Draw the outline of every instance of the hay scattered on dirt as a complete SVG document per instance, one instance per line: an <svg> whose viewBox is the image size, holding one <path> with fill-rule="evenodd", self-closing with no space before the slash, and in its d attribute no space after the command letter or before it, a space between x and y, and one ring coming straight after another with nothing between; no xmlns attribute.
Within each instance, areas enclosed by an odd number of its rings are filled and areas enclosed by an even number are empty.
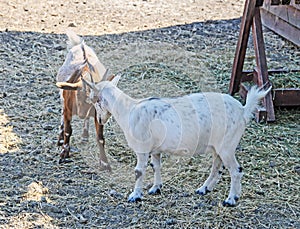
<svg viewBox="0 0 300 229"><path fill-rule="evenodd" d="M164 184L161 196L149 196L145 187L145 200L136 204L127 203L127 198L133 187L135 159L133 152L128 148L123 135L113 118L105 128L106 148L114 171L111 175L98 171L97 162L97 148L92 134L89 144L83 146L78 140L82 121L75 117L73 122L74 132L72 140L72 163L58 165L59 151L56 146L57 135L60 118L60 101L58 90L55 86L55 75L65 56L65 35L16 32L0 32L0 53L3 60L0 64L0 134L0 162L0 223L5 228L32 228L36 227L59 228L140 228L235 228L300 228L299 216L300 209L299 166L299 127L300 112L298 108L289 110L276 109L276 124L260 124L251 122L237 150L237 156L245 172L242 182L243 192L238 206L234 208L225 208L220 205L228 194L230 178L226 172L213 192L204 197L195 194L194 190L198 188L208 175L211 161L210 154L193 158L182 158L164 155L162 172ZM101 61L114 72L121 72L123 77L119 85L126 92L135 97L162 96L174 96L204 90L227 92L238 31L239 20L228 20L184 25L146 31L102 36L88 36L84 37L88 45L94 47ZM299 48L275 36L270 31L265 31L270 67L275 68L284 66L290 69L299 66ZM281 84L280 77L273 78L279 85L298 85L298 75L287 77ZM246 69L254 68L251 48L246 61ZM152 171L148 169L145 183L149 185L152 181Z"/></svg>
<svg viewBox="0 0 300 229"><path fill-rule="evenodd" d="M13 132L13 128L9 123L9 119L6 114L5 114L3 109L0 109L0 127L1 125L0 134L0 152L6 153L7 152L13 152L17 150L18 150L18 145L21 141L19 137Z"/></svg>

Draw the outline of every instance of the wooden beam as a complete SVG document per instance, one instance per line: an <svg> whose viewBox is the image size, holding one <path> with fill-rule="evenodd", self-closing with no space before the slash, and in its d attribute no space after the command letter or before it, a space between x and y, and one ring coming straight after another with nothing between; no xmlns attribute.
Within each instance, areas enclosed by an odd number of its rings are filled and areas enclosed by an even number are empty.
<svg viewBox="0 0 300 229"><path fill-rule="evenodd" d="M262 29L262 25L260 12L260 8L256 7L258 8L255 8L255 12L252 26L252 30L254 46L256 59L256 66L255 70L257 73L257 83L259 87L261 87L267 83L269 83L267 64L265 52L265 48ZM263 101L263 104L267 111L267 121L271 122L276 120L275 119L275 115L272 98L272 96L269 92Z"/></svg>
<svg viewBox="0 0 300 229"><path fill-rule="evenodd" d="M271 13L264 8L261 8L262 19L263 25L275 32L281 36L294 43L295 45L300 46L300 21L294 21L299 27L297 27L294 25ZM300 14L296 17L295 15L296 19L298 18ZM298 9L297 12L300 12Z"/></svg>
<svg viewBox="0 0 300 229"><path fill-rule="evenodd" d="M293 107L300 106L300 89L298 88L290 88L286 89L274 89L273 92L274 102L274 106L287 107Z"/></svg>
<svg viewBox="0 0 300 229"><path fill-rule="evenodd" d="M272 98L274 106L279 107L295 107L300 106L300 89L298 88L276 88L278 89L273 89L271 94L270 92L270 94ZM240 86L239 95L240 93L241 98L245 100L247 96L248 90L249 92L249 87L248 87L242 83Z"/></svg>
<svg viewBox="0 0 300 229"><path fill-rule="evenodd" d="M300 69L289 69L291 70L287 69L271 69L269 70L268 71L268 75L283 74L292 73L296 73L300 72Z"/></svg>
<svg viewBox="0 0 300 229"><path fill-rule="evenodd" d="M242 72L242 75L241 82L255 82L253 83L257 84L257 76L254 75L254 71L252 70L246 70ZM300 72L300 69L293 69L289 70L285 69L272 69L268 70L268 72L269 77L271 75L281 74L296 73Z"/></svg>
<svg viewBox="0 0 300 229"><path fill-rule="evenodd" d="M241 83L240 87L239 92L240 97L244 100L246 100L247 95L249 88L242 83Z"/></svg>
<svg viewBox="0 0 300 229"><path fill-rule="evenodd" d="M291 0L270 0L267 2L271 2L271 5L286 5L290 4Z"/></svg>
<svg viewBox="0 0 300 229"><path fill-rule="evenodd" d="M294 6L289 5L271 6L265 5L261 8L274 15L286 22L299 29L300 29L300 10L295 8ZM261 11L261 13L264 13L264 11Z"/></svg>
<svg viewBox="0 0 300 229"><path fill-rule="evenodd" d="M249 37L251 25L253 20L254 12L254 10L256 6L256 0L246 0L245 3L244 11L241 23L238 41L235 53L235 57L234 59L229 90L229 94L233 95L237 92L238 92L241 80L243 67L244 62L246 53L247 45Z"/></svg>
<svg viewBox="0 0 300 229"><path fill-rule="evenodd" d="M300 0L291 0L291 1L290 5L294 7L299 10L300 10Z"/></svg>
<svg viewBox="0 0 300 229"><path fill-rule="evenodd" d="M242 74L241 83L246 82L253 82L258 80L256 79L255 78L253 72L254 71L243 71Z"/></svg>

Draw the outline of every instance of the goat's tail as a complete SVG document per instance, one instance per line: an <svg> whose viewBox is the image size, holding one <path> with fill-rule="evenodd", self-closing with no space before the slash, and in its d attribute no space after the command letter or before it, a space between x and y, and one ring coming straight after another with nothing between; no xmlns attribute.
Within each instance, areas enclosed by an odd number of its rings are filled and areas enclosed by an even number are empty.
<svg viewBox="0 0 300 229"><path fill-rule="evenodd" d="M252 86L254 87L251 87L247 94L246 103L244 107L244 117L246 121L246 124L252 118L253 114L258 107L259 109L259 104L260 100L264 98L270 91L272 87L271 85L267 90L265 90L256 86Z"/></svg>
<svg viewBox="0 0 300 229"><path fill-rule="evenodd" d="M66 36L67 35L69 39L68 42L68 48L71 48L82 43L82 41L83 41L81 37L76 34L75 32L70 29L69 28L66 32Z"/></svg>

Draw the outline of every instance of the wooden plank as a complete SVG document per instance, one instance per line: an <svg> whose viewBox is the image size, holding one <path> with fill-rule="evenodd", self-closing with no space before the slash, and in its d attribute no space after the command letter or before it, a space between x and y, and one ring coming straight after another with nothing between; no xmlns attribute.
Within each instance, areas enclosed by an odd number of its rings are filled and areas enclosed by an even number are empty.
<svg viewBox="0 0 300 229"><path fill-rule="evenodd" d="M255 70L257 73L257 83L259 87L261 87L267 83L269 83L267 64L267 62L265 52L265 48L262 29L262 24L261 20L260 9L259 8L255 8L255 12L252 27L253 40L256 59L256 66ZM272 98L272 96L269 92L263 101L263 104L267 111L267 121L271 122L276 120L275 119L275 115Z"/></svg>
<svg viewBox="0 0 300 229"><path fill-rule="evenodd" d="M291 1L290 5L294 7L299 10L300 10L300 0L291 0Z"/></svg>
<svg viewBox="0 0 300 229"><path fill-rule="evenodd" d="M271 96L273 96L273 102L274 106L279 107L293 107L300 106L300 89L298 88L278 88L272 90L272 94L270 93ZM240 87L239 93L241 97L241 98L246 99L249 88L243 84L241 84Z"/></svg>
<svg viewBox="0 0 300 229"><path fill-rule="evenodd" d="M256 1L254 0L246 0L245 3L244 11L242 19L241 24L238 41L235 54L231 76L231 79L229 89L229 94L234 95L239 89L245 57L250 31L251 25L253 20L255 5L256 7Z"/></svg>
<svg viewBox="0 0 300 229"><path fill-rule="evenodd" d="M298 88L290 88L286 89L275 89L273 90L274 100L274 104L275 106L288 107L300 106L300 89Z"/></svg>
<svg viewBox="0 0 300 229"><path fill-rule="evenodd" d="M269 13L273 14L283 20L299 29L300 29L300 10L295 8L294 6L288 5L273 6L267 5L265 4L262 8L269 12ZM263 12L264 11L260 12L263 13Z"/></svg>
<svg viewBox="0 0 300 229"><path fill-rule="evenodd" d="M268 75L282 74L287 73L296 73L300 72L300 69L293 69L289 70L287 69L271 69L269 70L268 71Z"/></svg>
<svg viewBox="0 0 300 229"><path fill-rule="evenodd" d="M268 113L266 109L267 108L261 107L259 109L258 107L256 114L255 112L255 116L256 122L268 122L266 121L270 122L270 120L268 120ZM274 121L276 120L272 120L272 122Z"/></svg>
<svg viewBox="0 0 300 229"><path fill-rule="evenodd" d="M284 74L291 73L296 73L300 72L300 69L269 69L268 71L268 75ZM249 81L257 82L257 80L255 80L255 78L253 74L253 70L246 70L242 72L242 78L241 82L251 82Z"/></svg>
<svg viewBox="0 0 300 229"><path fill-rule="evenodd" d="M261 8L261 10L262 14L261 14L263 25L272 30L281 36L292 42L297 45L300 46L300 29L286 22L275 15L272 14L265 9L263 8Z"/></svg>
<svg viewBox="0 0 300 229"><path fill-rule="evenodd" d="M249 71L249 70L247 71L243 71L242 74L241 83L246 82L254 82L255 78L254 80L254 76L253 71Z"/></svg>
<svg viewBox="0 0 300 229"><path fill-rule="evenodd" d="M239 93L240 97L244 100L246 100L247 95L249 88L242 83L240 85Z"/></svg>
<svg viewBox="0 0 300 229"><path fill-rule="evenodd" d="M286 5L290 4L291 0L268 0L267 2L272 5Z"/></svg>

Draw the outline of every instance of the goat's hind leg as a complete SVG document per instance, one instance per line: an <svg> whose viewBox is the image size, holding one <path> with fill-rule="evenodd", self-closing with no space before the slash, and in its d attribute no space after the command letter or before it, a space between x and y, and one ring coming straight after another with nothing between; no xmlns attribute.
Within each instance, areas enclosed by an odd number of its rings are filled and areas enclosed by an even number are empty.
<svg viewBox="0 0 300 229"><path fill-rule="evenodd" d="M137 157L137 164L135 168L135 178L136 182L135 184L134 191L130 194L128 198L128 202L133 202L140 201L142 198L143 191L142 193L143 186L143 182L145 175L149 153L136 153Z"/></svg>
<svg viewBox="0 0 300 229"><path fill-rule="evenodd" d="M83 132L81 138L82 136L82 143L87 143L89 138L89 117L88 117L84 119L83 128Z"/></svg>
<svg viewBox="0 0 300 229"><path fill-rule="evenodd" d="M225 154L224 151L221 155L221 158L225 166L229 171L231 179L231 183L230 190L228 197L223 203L224 206L235 206L241 194L241 179L243 175L242 169L236 159L235 155L235 151L232 151L228 153L226 152Z"/></svg>
<svg viewBox="0 0 300 229"><path fill-rule="evenodd" d="M214 151L216 150L212 150L213 157L211 172L209 176L202 186L198 189L197 188L196 193L201 195L205 195L213 190L214 187L220 178L221 177L223 168L222 167L222 161L218 154Z"/></svg>
<svg viewBox="0 0 300 229"><path fill-rule="evenodd" d="M63 137L64 141L62 146L62 150L61 150L59 163L64 163L69 162L71 162L65 159L70 157L70 154L69 156L70 148L70 140L72 133L71 121L72 119L72 111L70 110L66 110L69 109L65 107L63 113Z"/></svg>
<svg viewBox="0 0 300 229"><path fill-rule="evenodd" d="M154 181L153 186L149 189L148 194L154 195L155 194L161 194L162 183L161 174L161 154L151 154L151 163L150 165L152 166L154 173Z"/></svg>

